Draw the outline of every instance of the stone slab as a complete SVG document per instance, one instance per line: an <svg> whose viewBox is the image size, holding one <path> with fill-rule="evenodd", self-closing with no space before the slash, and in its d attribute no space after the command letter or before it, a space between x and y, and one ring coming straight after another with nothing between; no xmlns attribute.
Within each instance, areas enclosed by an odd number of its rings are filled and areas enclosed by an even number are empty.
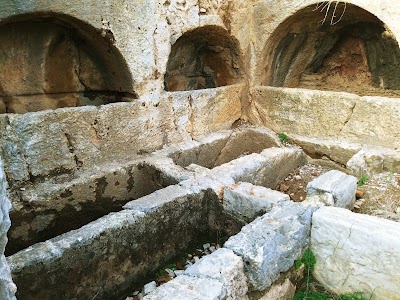
<svg viewBox="0 0 400 300"><path fill-rule="evenodd" d="M123 208L145 213L153 211L169 202L178 201L185 201L191 194L195 193L178 185L173 185L167 187L135 200L133 200L124 205Z"/></svg>
<svg viewBox="0 0 400 300"><path fill-rule="evenodd" d="M296 148L269 148L264 150L259 154L255 153L241 157L230 162L222 165L213 169L212 172L215 177L222 177L228 174L236 182L242 181L270 188L276 188L277 184L281 181L291 172L298 167L305 163L306 159L303 150Z"/></svg>
<svg viewBox="0 0 400 300"><path fill-rule="evenodd" d="M316 264L314 274L316 279L337 294L362 292L368 300L370 293L374 294L377 300L396 300L400 299L400 224L396 222L371 216L353 213L345 209L329 207L323 207L314 213L312 220L311 239L311 248L316 257Z"/></svg>
<svg viewBox="0 0 400 300"><path fill-rule="evenodd" d="M275 284L269 289L267 293L262 296L259 300L292 300L296 291L296 286L288 279L286 279L283 283L279 284Z"/></svg>
<svg viewBox="0 0 400 300"><path fill-rule="evenodd" d="M224 210L229 212L238 217L243 218L246 220L253 220L254 218L271 210L273 206L283 201L289 201L290 197L287 195L277 191L259 186L255 186L250 183L243 182L239 182L235 184L224 188L223 201L222 203Z"/></svg>

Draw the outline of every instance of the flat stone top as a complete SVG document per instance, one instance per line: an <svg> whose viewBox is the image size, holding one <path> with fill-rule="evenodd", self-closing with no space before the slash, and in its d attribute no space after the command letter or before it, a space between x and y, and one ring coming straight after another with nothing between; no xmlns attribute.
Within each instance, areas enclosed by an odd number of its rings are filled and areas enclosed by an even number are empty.
<svg viewBox="0 0 400 300"><path fill-rule="evenodd" d="M389 240L393 240L393 237L399 237L397 238L400 248L400 223L393 221L373 216L362 214L354 213L349 210L341 208L333 207L323 207L315 211L313 215L313 224L315 219L319 222L333 222L336 224L340 224L344 226L353 227L353 228L357 227L358 230L365 231L366 234L371 235L373 234L380 237L379 239L383 238L382 236L390 237Z"/></svg>
<svg viewBox="0 0 400 300"><path fill-rule="evenodd" d="M307 185L307 190L314 189L323 191L328 192L332 192L344 185L349 185L357 183L357 178L355 177L336 170L332 170L327 172L316 178Z"/></svg>

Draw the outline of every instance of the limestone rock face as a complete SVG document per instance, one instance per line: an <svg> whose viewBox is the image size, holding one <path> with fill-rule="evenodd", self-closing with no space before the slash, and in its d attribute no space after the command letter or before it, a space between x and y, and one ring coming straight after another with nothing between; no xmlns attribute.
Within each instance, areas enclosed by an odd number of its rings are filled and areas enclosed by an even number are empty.
<svg viewBox="0 0 400 300"><path fill-rule="evenodd" d="M250 120L255 123L265 125L278 132L286 132L289 136L294 135L311 138L340 140L342 142L355 143L392 148L398 148L400 137L396 129L400 126L399 119L400 112L397 99L381 97L361 97L355 94L343 93L336 93L312 90L266 87L254 87L252 91L254 102L254 110L249 112Z"/></svg>
<svg viewBox="0 0 400 300"><path fill-rule="evenodd" d="M7 185L2 162L0 157L0 298L6 300L11 300L16 299L15 297L16 287L12 281L10 270L9 266L5 258L4 253L7 241L7 232L11 224L9 216L9 212L11 205L9 200L8 200L6 187Z"/></svg>
<svg viewBox="0 0 400 300"><path fill-rule="evenodd" d="M377 300L399 300L400 291L400 241L399 237L400 227L399 223L371 216L353 213L347 210L339 208L324 207L315 212L312 219L311 240L311 248L316 256L316 264L314 274L317 280L337 294L361 292L368 298L370 294L374 294Z"/></svg>
<svg viewBox="0 0 400 300"><path fill-rule="evenodd" d="M244 227L238 234L228 239L224 246L234 251L236 255L241 256L245 264L245 271L252 289L262 291L269 287L278 278L280 273L289 270L293 265L295 260L300 258L308 243L311 224L311 216L314 209L299 203L285 203L276 207L268 213L258 218Z"/></svg>

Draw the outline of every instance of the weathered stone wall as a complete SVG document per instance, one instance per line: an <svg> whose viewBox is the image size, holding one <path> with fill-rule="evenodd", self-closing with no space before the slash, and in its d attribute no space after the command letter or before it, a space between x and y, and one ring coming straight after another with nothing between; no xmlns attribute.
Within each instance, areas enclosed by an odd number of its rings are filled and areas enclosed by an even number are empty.
<svg viewBox="0 0 400 300"><path fill-rule="evenodd" d="M12 281L11 276L10 269L4 255L4 253L7 241L7 232L10 226L9 211L11 206L9 200L7 196L7 185L5 175L3 169L3 163L0 157L0 298L6 300L11 300L16 299L14 295L16 290L16 288Z"/></svg>
<svg viewBox="0 0 400 300"><path fill-rule="evenodd" d="M267 87L257 87L252 90L254 105L249 115L250 119L254 123L266 125L277 132L285 132L290 135L297 135L321 139L328 139L338 141L346 141L352 143L366 144L391 148L396 148L400 146L397 128L400 124L400 113L397 99L380 97L362 97L348 93L335 93L322 91Z"/></svg>

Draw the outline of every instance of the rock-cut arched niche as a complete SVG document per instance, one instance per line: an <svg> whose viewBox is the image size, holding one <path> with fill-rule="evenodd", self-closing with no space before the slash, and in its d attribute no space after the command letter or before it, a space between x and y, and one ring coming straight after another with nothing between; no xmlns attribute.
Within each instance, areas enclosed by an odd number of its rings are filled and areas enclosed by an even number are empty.
<svg viewBox="0 0 400 300"><path fill-rule="evenodd" d="M122 56L113 44L113 37L112 32L98 30L85 23L74 18L62 15L25 15L0 23L0 113L22 113L62 107L72 107L86 105L98 105L121 101L135 96L132 86L132 79L128 68Z"/></svg>
<svg viewBox="0 0 400 300"><path fill-rule="evenodd" d="M299 11L284 21L274 32L265 48L265 68L263 84L278 87L295 87L315 89L352 92L361 95L383 95L400 97L400 50L397 42L391 33L377 17L363 9L354 5L341 3L337 5L333 2L329 9L326 2L307 7Z"/></svg>
<svg viewBox="0 0 400 300"><path fill-rule="evenodd" d="M172 47L167 66L167 70L165 76L165 91L180 91L213 88L235 84L240 82L243 77L243 64L239 44L237 40L228 33L225 29L215 26L206 26L187 32L180 37Z"/></svg>

